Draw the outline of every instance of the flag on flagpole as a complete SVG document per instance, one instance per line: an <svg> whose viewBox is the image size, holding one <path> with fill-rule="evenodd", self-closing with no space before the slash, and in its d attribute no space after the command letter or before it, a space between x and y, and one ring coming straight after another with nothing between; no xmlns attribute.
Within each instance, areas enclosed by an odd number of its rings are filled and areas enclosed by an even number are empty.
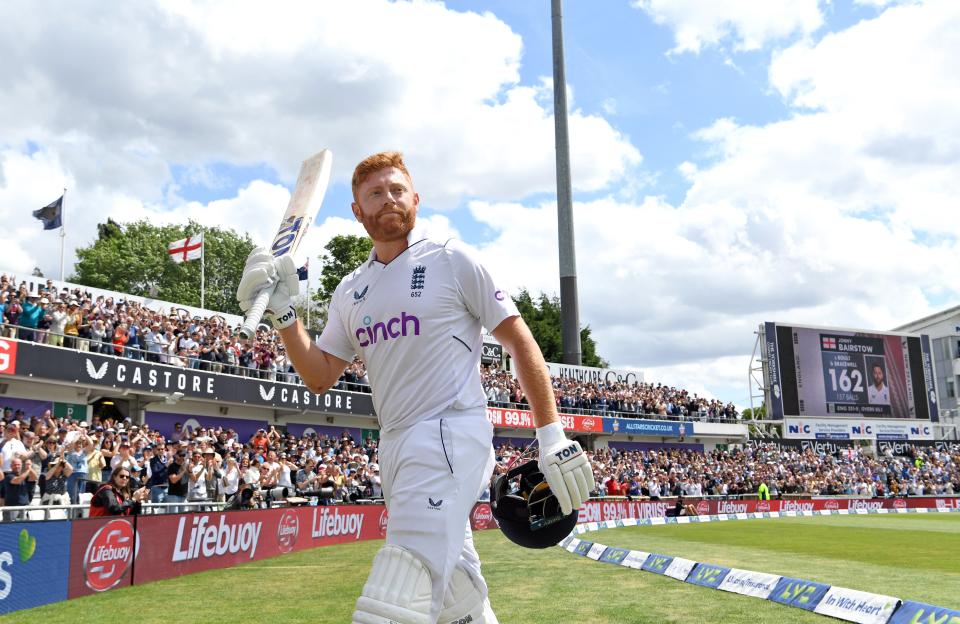
<svg viewBox="0 0 960 624"><path fill-rule="evenodd" d="M63 196L62 196L50 204L40 209L33 211L32 215L43 222L44 230L56 229L62 227L62 214Z"/></svg>
<svg viewBox="0 0 960 624"><path fill-rule="evenodd" d="M308 275L309 257L304 265L297 269L297 272L299 281L304 281L308 279Z"/></svg>
<svg viewBox="0 0 960 624"><path fill-rule="evenodd" d="M175 241L168 245L168 252L172 260L177 264L192 260L200 259L202 255L203 245L203 234L198 235Z"/></svg>

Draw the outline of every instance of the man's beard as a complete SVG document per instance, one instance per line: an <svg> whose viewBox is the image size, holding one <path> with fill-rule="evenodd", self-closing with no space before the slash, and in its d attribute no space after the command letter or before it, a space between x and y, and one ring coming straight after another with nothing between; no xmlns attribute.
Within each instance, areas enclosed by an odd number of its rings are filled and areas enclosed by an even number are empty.
<svg viewBox="0 0 960 624"><path fill-rule="evenodd" d="M414 210L404 211L400 209L390 209L381 211L372 217L362 217L361 222L371 239L376 242L392 242L406 238L415 225L415 214ZM396 214L397 218L381 221L381 215Z"/></svg>

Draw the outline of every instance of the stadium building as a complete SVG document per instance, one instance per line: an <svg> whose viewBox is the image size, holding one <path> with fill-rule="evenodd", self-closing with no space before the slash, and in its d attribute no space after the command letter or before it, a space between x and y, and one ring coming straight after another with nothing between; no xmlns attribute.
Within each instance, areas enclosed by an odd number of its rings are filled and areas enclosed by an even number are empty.
<svg viewBox="0 0 960 624"><path fill-rule="evenodd" d="M937 386L941 411L940 416L942 424L954 426L953 436L956 440L958 434L955 428L960 420L960 402L957 395L960 390L960 306L956 306L897 327L894 331L927 334L931 339Z"/></svg>

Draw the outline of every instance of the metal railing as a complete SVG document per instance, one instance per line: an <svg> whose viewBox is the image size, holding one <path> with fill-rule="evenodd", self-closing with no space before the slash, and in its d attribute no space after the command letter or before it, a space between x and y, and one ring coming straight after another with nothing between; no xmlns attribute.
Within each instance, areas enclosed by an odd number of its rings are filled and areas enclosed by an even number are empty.
<svg viewBox="0 0 960 624"><path fill-rule="evenodd" d="M89 514L90 504L77 504L36 505L18 506L5 506L0 509L4 522L36 521L87 518ZM191 511L220 511L226 506L225 502L188 501L168 503L141 503L141 514L146 515L165 513L187 513Z"/></svg>
<svg viewBox="0 0 960 624"><path fill-rule="evenodd" d="M651 413L631 411L620 411L611 409L587 408L579 408L563 406L558 406L559 413L567 415L578 415L600 417L628 419L643 419L682 422L704 422L734 424L742 424L750 422L735 418L730 418L711 416L707 413L702 412L684 415ZM531 410L530 406L525 403L504 402L487 400L487 407L515 410Z"/></svg>

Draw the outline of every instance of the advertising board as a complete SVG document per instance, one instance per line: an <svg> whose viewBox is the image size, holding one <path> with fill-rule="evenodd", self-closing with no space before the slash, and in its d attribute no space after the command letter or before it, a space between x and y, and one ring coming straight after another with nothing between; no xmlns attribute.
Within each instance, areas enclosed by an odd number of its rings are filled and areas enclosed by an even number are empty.
<svg viewBox="0 0 960 624"><path fill-rule="evenodd" d="M68 566L70 555L70 524L67 520L41 522L0 524L0 613L7 613L67 599Z"/></svg>
<svg viewBox="0 0 960 624"><path fill-rule="evenodd" d="M136 584L268 558L294 551L334 544L384 538L386 534L386 509L381 506L320 506L268 510L145 516L138 518L138 529L141 535L141 552L137 560Z"/></svg>
<svg viewBox="0 0 960 624"><path fill-rule="evenodd" d="M689 496L684 502L692 505L700 516L745 514L769 512L806 512L832 510L866 511L906 509L948 509L959 508L960 497L920 497L881 499L857 498L792 499L762 501L757 499L735 500L698 499ZM648 501L604 500L588 500L579 511L578 524L629 519L665 518L668 509L673 510L673 501Z"/></svg>
<svg viewBox="0 0 960 624"><path fill-rule="evenodd" d="M305 386L222 374L88 352L83 352L26 342L0 339L0 372L109 388L121 388L158 393L181 393L186 397L319 413L374 415L371 394L331 390L322 394L313 394Z"/></svg>
<svg viewBox="0 0 960 624"><path fill-rule="evenodd" d="M908 420L895 421L878 419L816 418L784 418L784 437L788 439L811 439L827 441L862 440L907 441L932 441L934 433L933 426L930 421Z"/></svg>
<svg viewBox="0 0 960 624"><path fill-rule="evenodd" d="M488 420L496 427L507 428L534 429L535 425L532 413L528 410L523 410L492 407L487 407L486 411ZM565 430L579 432L599 432L604 431L604 418L597 416L592 416L560 414L560 421Z"/></svg>
<svg viewBox="0 0 960 624"><path fill-rule="evenodd" d="M608 433L618 434L626 434L642 436L668 437L683 438L688 435L693 435L693 423L658 420L653 420L626 418L605 418L603 424L603 430Z"/></svg>
<svg viewBox="0 0 960 624"><path fill-rule="evenodd" d="M68 597L73 598L131 585L137 556L137 545L139 538L135 529L133 518L92 518L71 522L71 534Z"/></svg>

